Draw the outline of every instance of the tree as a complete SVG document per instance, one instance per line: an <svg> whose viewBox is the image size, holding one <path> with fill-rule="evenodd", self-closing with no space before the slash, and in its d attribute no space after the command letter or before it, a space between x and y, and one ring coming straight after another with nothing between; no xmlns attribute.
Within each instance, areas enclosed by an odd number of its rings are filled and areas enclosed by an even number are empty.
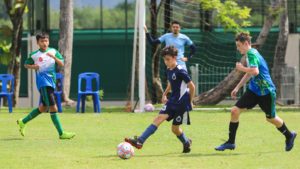
<svg viewBox="0 0 300 169"><path fill-rule="evenodd" d="M151 46L152 66L151 65L152 74L152 103L156 103L161 101L163 90L160 75L160 49L161 45L156 44ZM156 0L151 0L149 8L150 9L151 21L151 36L155 38L159 37L158 36L157 27L157 21L158 13L162 4L163 4L164 0L161 1L158 7L156 7Z"/></svg>
<svg viewBox="0 0 300 169"><path fill-rule="evenodd" d="M21 64L21 46L22 42L23 26L23 15L25 11L26 9L27 11L27 4L28 0L14 0L16 1L8 0L4 0L7 12L12 23L12 37L10 51L11 58L9 63L7 73L10 74L14 75L15 78L13 100L13 106L16 106L18 102L20 85Z"/></svg>
<svg viewBox="0 0 300 169"><path fill-rule="evenodd" d="M280 5L281 11L280 15L279 30L279 36L277 42L275 51L274 62L272 72L272 79L276 87L277 99L277 104L281 95L281 89L282 73L283 67L284 69L286 65L285 61L285 57L288 39L289 29L288 21L287 4L287 0L281 0Z"/></svg>
<svg viewBox="0 0 300 169"><path fill-rule="evenodd" d="M194 103L197 104L208 104L206 105L212 104L216 104L223 100L226 96L228 96L235 87L239 82L243 76L245 74L244 73L234 70L233 70L228 76L215 87L205 92L194 98ZM280 1L283 1L281 0L276 0L271 9L268 17L262 28L260 33L254 44L256 48L260 48L264 43L269 33L269 32L277 17L280 9ZM241 61L245 66L245 57L246 56L242 57Z"/></svg>
<svg viewBox="0 0 300 169"><path fill-rule="evenodd" d="M73 0L61 0L60 3L60 24L59 22L60 30L59 34L58 51L61 53L64 58L64 67L59 70L63 75L63 85L62 100L68 103L70 101L69 97L70 89L71 76L72 58L73 37Z"/></svg>

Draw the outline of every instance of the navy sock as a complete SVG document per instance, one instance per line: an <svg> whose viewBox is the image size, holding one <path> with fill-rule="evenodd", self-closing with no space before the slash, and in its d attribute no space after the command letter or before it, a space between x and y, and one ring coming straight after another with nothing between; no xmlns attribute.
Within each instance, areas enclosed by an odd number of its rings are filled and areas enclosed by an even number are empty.
<svg viewBox="0 0 300 169"><path fill-rule="evenodd" d="M157 129L158 128L154 125L152 124L148 126L148 127L142 134L139 138L139 139L143 144L145 142L148 137L154 133Z"/></svg>
<svg viewBox="0 0 300 169"><path fill-rule="evenodd" d="M182 134L179 136L176 137L182 142L183 146L184 145L190 141L186 138L186 137L183 131Z"/></svg>
<svg viewBox="0 0 300 169"><path fill-rule="evenodd" d="M234 144L235 142L236 133L239 123L240 122L230 122L229 129L229 138L228 142L231 144Z"/></svg>

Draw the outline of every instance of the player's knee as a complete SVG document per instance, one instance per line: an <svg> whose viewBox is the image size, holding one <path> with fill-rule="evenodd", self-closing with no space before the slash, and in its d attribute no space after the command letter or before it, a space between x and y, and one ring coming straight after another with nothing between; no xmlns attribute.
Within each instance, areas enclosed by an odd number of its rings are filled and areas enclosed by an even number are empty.
<svg viewBox="0 0 300 169"><path fill-rule="evenodd" d="M233 108L232 106L231 112L231 116L235 117L239 116L240 113L239 108L238 108L234 106Z"/></svg>
<svg viewBox="0 0 300 169"><path fill-rule="evenodd" d="M276 121L275 118L266 118L267 121L271 123L274 123Z"/></svg>
<svg viewBox="0 0 300 169"><path fill-rule="evenodd" d="M53 112L57 112L58 111L56 107L55 108L51 108L50 111Z"/></svg>
<svg viewBox="0 0 300 169"><path fill-rule="evenodd" d="M179 127L176 127L172 126L172 132L175 134L179 133Z"/></svg>
<svg viewBox="0 0 300 169"><path fill-rule="evenodd" d="M155 118L153 122L154 125L158 127L164 120L162 117L159 116Z"/></svg>
<svg viewBox="0 0 300 169"><path fill-rule="evenodd" d="M41 113L44 112L46 112L48 108L47 106L41 106L38 108Z"/></svg>

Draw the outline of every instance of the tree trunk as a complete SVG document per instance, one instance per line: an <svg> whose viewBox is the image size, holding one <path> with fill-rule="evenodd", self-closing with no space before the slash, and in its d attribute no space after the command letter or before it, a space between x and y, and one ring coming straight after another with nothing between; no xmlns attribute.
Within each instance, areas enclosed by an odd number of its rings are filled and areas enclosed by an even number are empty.
<svg viewBox="0 0 300 169"><path fill-rule="evenodd" d="M171 23L172 10L171 5L171 0L164 0L166 1L164 7L165 8L164 11L164 29L165 33L168 33L170 31Z"/></svg>
<svg viewBox="0 0 300 169"><path fill-rule="evenodd" d="M160 52L159 53L161 46L159 45L152 45L151 50L151 57L152 63L151 67L152 75L152 94L151 92L152 97L151 99L153 104L156 103L160 103L161 101L162 96L163 92L162 84L160 76ZM151 0L151 3L149 7L151 16L151 36L156 39L158 37L157 28L157 19L158 13L162 4L164 3L164 0L161 1L158 7L156 5L156 0Z"/></svg>
<svg viewBox="0 0 300 169"><path fill-rule="evenodd" d="M58 47L58 50L64 58L64 67L62 68L58 68L59 72L63 74L63 86L62 99L65 103L70 101L69 97L70 91L71 76L72 58L73 37L73 0L61 0L60 3L60 23L59 25L60 27Z"/></svg>
<svg viewBox="0 0 300 169"><path fill-rule="evenodd" d="M228 76L215 87L195 97L193 101L195 105L196 104L209 105L216 104L225 99L226 96L230 95L231 91L233 90L240 81L243 76L242 72L237 71L234 69ZM272 10L263 26L259 35L254 44L255 45L259 45L256 47L262 47L264 43L272 26L276 19L278 15L274 11L279 9L280 5L279 5L282 0L277 0L273 5ZM244 65L245 64L244 57L242 57L241 61Z"/></svg>
<svg viewBox="0 0 300 169"><path fill-rule="evenodd" d="M12 56L11 62L9 63L7 73L13 75L15 79L14 82L14 90L12 100L14 108L18 103L19 94L20 86L21 63L21 47L22 43L23 23L23 17L25 6L18 8L14 8L15 10L14 14L9 12L13 9L12 3L10 0L5 0L6 9L11 21L13 26L12 39L12 47L10 48ZM27 0L24 0L23 3L27 5Z"/></svg>
<svg viewBox="0 0 300 169"><path fill-rule="evenodd" d="M228 75L228 76L215 87L211 89L210 90L200 94L200 95L194 98L193 102L196 104L207 105L211 105L216 104L223 100L226 96L228 96L231 92L236 86L240 81L244 74L244 73L235 69ZM243 56L241 60L241 61L245 66L245 56Z"/></svg>
<svg viewBox="0 0 300 169"><path fill-rule="evenodd" d="M263 27L262 27L261 31L259 35L260 38L257 38L256 43L255 41L255 46L256 44L259 49L263 44L264 44L267 38L269 31L272 27L272 25L273 25L275 21L278 16L278 13L277 13L273 11L279 10L280 6L280 1L282 0L275 0L277 1L273 4L272 9L272 11L270 12L268 17L265 22Z"/></svg>
<svg viewBox="0 0 300 169"><path fill-rule="evenodd" d="M152 97L151 99L153 104L158 103L159 103L162 97L163 89L161 84L160 73L160 54L159 56L160 45L156 44L151 46L152 66L151 68L152 72ZM156 0L151 0L150 8L151 18L151 36L156 39L158 37L157 28L157 13Z"/></svg>
<svg viewBox="0 0 300 169"><path fill-rule="evenodd" d="M20 88L20 83L21 75L20 77L21 71L21 47L22 41L23 25L23 21L21 18L20 23L18 23L14 22L13 30L12 47L11 46L12 54L12 60L10 64L8 66L8 74L12 74L15 78L14 83L14 93L12 98L13 106L15 107L18 103L19 94Z"/></svg>
<svg viewBox="0 0 300 169"><path fill-rule="evenodd" d="M272 71L272 79L274 83L275 87L276 85L277 100L280 101L281 91L282 73L283 67L284 69L286 65L285 62L285 57L287 45L289 30L288 20L287 7L287 0L281 0L281 6L282 12L280 13L279 30L279 36L277 41L275 53L273 66Z"/></svg>

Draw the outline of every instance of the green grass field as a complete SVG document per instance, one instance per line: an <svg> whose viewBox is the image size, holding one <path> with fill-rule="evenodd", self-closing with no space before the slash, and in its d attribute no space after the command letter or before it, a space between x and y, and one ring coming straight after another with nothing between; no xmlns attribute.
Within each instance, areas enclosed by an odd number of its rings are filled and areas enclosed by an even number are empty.
<svg viewBox="0 0 300 169"><path fill-rule="evenodd" d="M121 112L123 108L103 108L101 115L93 113L76 114L74 109L64 109L64 113L59 115L64 130L74 132L78 135L72 140L59 140L57 132L51 121L50 115L46 113L39 116L28 124L26 130L26 136L22 137L19 133L16 120L28 114L31 109L14 109L14 113L9 114L6 108L0 109L0 168L29 168L27 169L40 168L78 169L87 168L107 168L111 169L120 168L189 168L196 168L213 169L218 168L243 169L247 168L274 169L300 168L300 138L296 139L294 149L290 152L285 152L285 138L275 127L266 122L264 113L260 111L249 111L242 114L240 121L239 129L237 133L237 148L233 151L216 152L213 148L224 142L228 137L228 125L230 114L228 111L194 111L190 113L192 125L188 126L184 125L182 128L187 136L193 138L192 151L188 154L182 154L182 143L171 133L171 123L166 122L161 125L154 135L149 138L144 145L143 149L139 150L135 149L134 156L128 160L123 160L116 156L116 148L118 144L124 140L124 137L131 137L135 135L140 135L156 116L158 112L137 114ZM284 119L289 129L296 130L300 135L300 113L296 111L290 111L284 110L277 113L280 117ZM91 108L87 110L91 113Z"/></svg>

